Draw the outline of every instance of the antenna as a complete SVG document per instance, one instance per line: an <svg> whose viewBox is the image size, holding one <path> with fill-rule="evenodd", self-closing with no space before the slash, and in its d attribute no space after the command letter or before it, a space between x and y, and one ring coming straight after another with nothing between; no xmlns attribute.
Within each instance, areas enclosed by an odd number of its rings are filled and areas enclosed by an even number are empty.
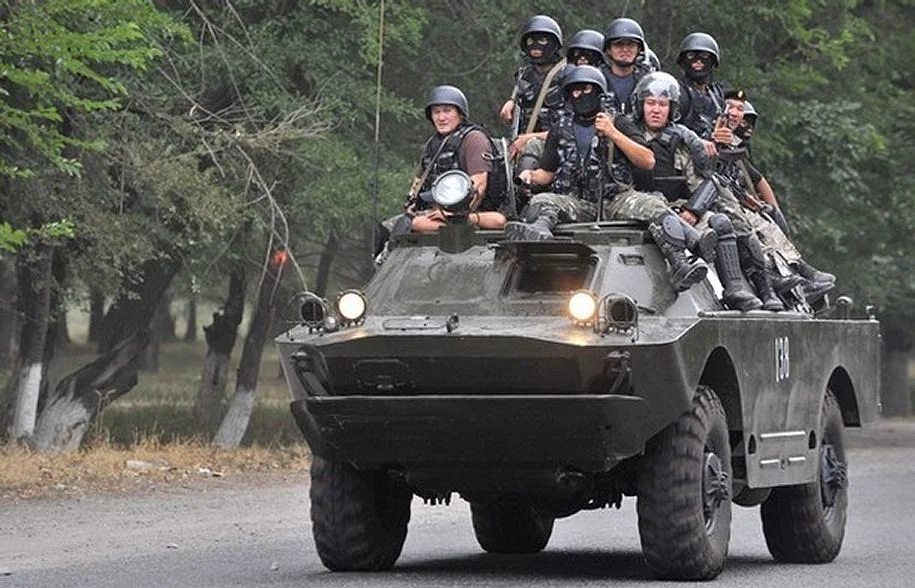
<svg viewBox="0 0 915 588"><path fill-rule="evenodd" d="M376 97L374 131L373 176L372 183L372 203L373 208L372 219L372 241L370 245L370 254L374 256L374 249L379 237L377 228L379 223L378 215L380 138L380 116L382 81L383 55L384 25L385 0L381 0L379 11L378 46L378 57L376 79Z"/></svg>

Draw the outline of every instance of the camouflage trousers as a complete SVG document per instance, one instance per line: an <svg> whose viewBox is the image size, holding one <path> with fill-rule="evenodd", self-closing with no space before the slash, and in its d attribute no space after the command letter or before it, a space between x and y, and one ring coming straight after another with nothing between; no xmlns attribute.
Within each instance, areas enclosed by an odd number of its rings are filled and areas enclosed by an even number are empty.
<svg viewBox="0 0 915 588"><path fill-rule="evenodd" d="M541 193L533 196L523 212L522 217L525 222L532 222L541 216L554 217L559 223L592 222L597 220L597 204L572 196L553 193ZM604 211L602 216L603 220L635 220L655 223L664 213L671 211L669 204L662 194L653 192L641 192L630 189L617 194L609 201L604 201Z"/></svg>
<svg viewBox="0 0 915 588"><path fill-rule="evenodd" d="M710 211L702 215L695 227L701 230L706 227L709 216L713 213L720 213L725 215L732 223L735 233L739 237L757 234L766 254L779 253L789 263L795 262L801 258L800 253L790 240L772 220L759 213L744 207L731 189L718 185L718 196ZM687 203L684 199L672 202L672 206L681 208Z"/></svg>

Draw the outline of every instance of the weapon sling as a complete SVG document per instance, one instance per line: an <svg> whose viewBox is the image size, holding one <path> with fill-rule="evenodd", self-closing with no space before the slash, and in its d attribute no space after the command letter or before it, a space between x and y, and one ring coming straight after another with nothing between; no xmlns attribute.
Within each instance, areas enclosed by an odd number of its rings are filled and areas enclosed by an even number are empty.
<svg viewBox="0 0 915 588"><path fill-rule="evenodd" d="M533 132L538 121L540 112L551 84L555 76L566 64L566 59L563 58L553 66L547 74L545 78L533 108L531 117L526 127L525 134L529 134Z"/></svg>

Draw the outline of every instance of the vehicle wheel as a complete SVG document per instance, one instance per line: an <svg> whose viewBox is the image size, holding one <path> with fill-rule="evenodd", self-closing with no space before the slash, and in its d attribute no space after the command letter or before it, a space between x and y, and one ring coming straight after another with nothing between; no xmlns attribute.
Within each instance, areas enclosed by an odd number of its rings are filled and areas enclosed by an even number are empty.
<svg viewBox="0 0 915 588"><path fill-rule="evenodd" d="M832 392L827 392L823 405L819 438L820 443L817 480L807 484L774 488L769 498L760 506L763 530L769 551L776 560L784 562L809 563L825 563L833 560L839 553L844 538L848 499L847 490L847 465L843 422L839 405Z"/></svg>
<svg viewBox="0 0 915 588"><path fill-rule="evenodd" d="M726 415L720 401L709 387L699 386L693 400L692 408L648 442L638 475L637 500L638 525L643 553L651 571L660 578L679 580L709 580L719 575L726 563L732 514L731 495L731 453Z"/></svg>
<svg viewBox="0 0 915 588"><path fill-rule="evenodd" d="M333 462L314 455L311 467L311 483L310 492L313 533L317 552L324 565L332 571L365 571L390 569L400 555L406 536L412 493L409 487L392 479L383 471L359 471L348 464Z"/></svg>
<svg viewBox="0 0 915 588"><path fill-rule="evenodd" d="M536 553L544 549L552 533L554 518L537 511L527 499L517 495L502 495L490 502L471 502L471 509L473 528L479 544L486 552L507 554Z"/></svg>

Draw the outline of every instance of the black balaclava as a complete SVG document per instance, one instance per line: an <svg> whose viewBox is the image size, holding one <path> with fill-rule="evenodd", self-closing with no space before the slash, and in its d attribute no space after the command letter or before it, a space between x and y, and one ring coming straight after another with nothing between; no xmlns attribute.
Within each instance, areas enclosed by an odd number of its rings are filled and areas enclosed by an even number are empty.
<svg viewBox="0 0 915 588"><path fill-rule="evenodd" d="M553 63L557 61L560 46L556 38L552 35L546 35L547 45L539 45L535 43L525 48L525 54L532 64L538 64ZM530 52L533 48L538 48L542 50L542 55L537 58L531 57Z"/></svg>
<svg viewBox="0 0 915 588"><path fill-rule="evenodd" d="M581 93L577 98L569 95L569 100L576 117L581 120L588 120L594 118L599 111L601 106L601 94L600 89L592 85L592 91L589 93Z"/></svg>
<svg viewBox="0 0 915 588"><path fill-rule="evenodd" d="M682 66L684 69L686 77L695 82L702 84L706 83L710 78L714 65L714 57L710 56L706 59L702 59L703 69L698 71L692 67L692 62L688 61L684 55L683 58Z"/></svg>

